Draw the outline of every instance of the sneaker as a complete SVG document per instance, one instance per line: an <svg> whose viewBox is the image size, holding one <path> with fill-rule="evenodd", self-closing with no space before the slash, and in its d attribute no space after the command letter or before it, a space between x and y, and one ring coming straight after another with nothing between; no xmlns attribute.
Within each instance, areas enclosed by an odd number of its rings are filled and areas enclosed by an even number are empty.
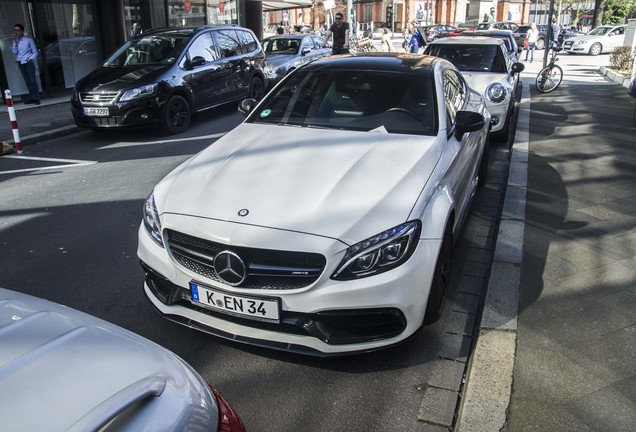
<svg viewBox="0 0 636 432"><path fill-rule="evenodd" d="M36 105L40 105L40 100L35 100L33 101L32 102Z"/></svg>
<svg viewBox="0 0 636 432"><path fill-rule="evenodd" d="M30 99L27 100L22 103L26 104L30 104L34 103L34 101Z"/></svg>

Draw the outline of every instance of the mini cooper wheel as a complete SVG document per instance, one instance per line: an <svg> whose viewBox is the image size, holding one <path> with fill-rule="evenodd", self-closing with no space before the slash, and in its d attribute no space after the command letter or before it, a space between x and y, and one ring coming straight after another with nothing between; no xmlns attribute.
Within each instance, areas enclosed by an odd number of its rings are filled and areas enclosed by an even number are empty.
<svg viewBox="0 0 636 432"><path fill-rule="evenodd" d="M452 234L450 224L446 227L432 281L423 322L424 325L429 325L435 322L441 317L450 280L451 268Z"/></svg>
<svg viewBox="0 0 636 432"><path fill-rule="evenodd" d="M164 131L171 134L178 134L188 129L191 118L191 114L190 107L186 99L178 95L173 95L167 102L165 107L163 127Z"/></svg>

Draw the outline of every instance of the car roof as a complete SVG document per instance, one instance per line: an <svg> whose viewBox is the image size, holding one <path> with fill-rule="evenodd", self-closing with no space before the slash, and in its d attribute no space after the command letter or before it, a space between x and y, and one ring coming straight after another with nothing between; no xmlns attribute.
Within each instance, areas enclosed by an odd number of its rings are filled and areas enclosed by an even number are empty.
<svg viewBox="0 0 636 432"><path fill-rule="evenodd" d="M96 430L123 412L135 410L137 414L125 420L125 415L115 420L123 427L117 430L128 430L123 422L143 420L149 430L162 430L168 417L177 430L187 430L186 421L191 421L194 415L203 416L204 423L216 425L216 411L200 407L216 403L205 382L186 364L173 353L147 339L88 314L33 296L0 288L0 389L0 406L3 412L0 422L6 430Z"/></svg>
<svg viewBox="0 0 636 432"><path fill-rule="evenodd" d="M279 39L302 39L308 37L319 37L318 35L312 34L285 34L281 35L276 35L265 38L264 41Z"/></svg>
<svg viewBox="0 0 636 432"><path fill-rule="evenodd" d="M485 36L464 36L460 35L444 38L438 39L430 43L435 45L442 44L448 44L481 45L505 45L504 41L498 38L494 38Z"/></svg>
<svg viewBox="0 0 636 432"><path fill-rule="evenodd" d="M250 30L234 24L208 24L203 26L177 27L168 27L154 28L145 30L141 36L159 34L176 34L191 35L210 29L235 29Z"/></svg>
<svg viewBox="0 0 636 432"><path fill-rule="evenodd" d="M447 61L436 57L421 54L399 53L364 53L360 54L353 54L325 57L303 66L303 70L314 69L354 69L381 70L389 72L412 73L432 72L436 64Z"/></svg>

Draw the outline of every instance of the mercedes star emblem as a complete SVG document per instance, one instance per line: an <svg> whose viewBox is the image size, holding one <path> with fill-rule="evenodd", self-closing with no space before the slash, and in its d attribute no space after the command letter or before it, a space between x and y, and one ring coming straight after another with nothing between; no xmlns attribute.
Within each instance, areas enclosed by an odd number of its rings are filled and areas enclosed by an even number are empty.
<svg viewBox="0 0 636 432"><path fill-rule="evenodd" d="M226 250L217 254L214 259L213 266L218 277L224 282L232 286L239 286L247 279L247 269L246 265L240 256L231 251Z"/></svg>

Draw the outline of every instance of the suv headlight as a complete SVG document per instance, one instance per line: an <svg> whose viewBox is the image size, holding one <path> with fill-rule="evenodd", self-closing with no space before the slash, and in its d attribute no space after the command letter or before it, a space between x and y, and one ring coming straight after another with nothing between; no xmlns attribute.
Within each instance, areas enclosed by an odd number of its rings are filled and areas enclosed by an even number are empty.
<svg viewBox="0 0 636 432"><path fill-rule="evenodd" d="M486 91L486 96L488 100L495 103L499 103L503 101L506 96L506 88L500 83L494 83L489 85Z"/></svg>
<svg viewBox="0 0 636 432"><path fill-rule="evenodd" d="M388 271L404 263L414 253L421 228L421 221L411 221L385 231L349 247L341 263L330 278L337 280L348 280L371 276Z"/></svg>
<svg viewBox="0 0 636 432"><path fill-rule="evenodd" d="M154 197L152 193L145 203L143 211L143 222L147 232L150 236L159 246L164 247L163 244L161 230L161 224L159 219L158 212L156 207Z"/></svg>
<svg viewBox="0 0 636 432"><path fill-rule="evenodd" d="M125 91L120 99L120 102L123 102L134 99L154 96L157 93L158 83L154 83L152 84L146 85Z"/></svg>

